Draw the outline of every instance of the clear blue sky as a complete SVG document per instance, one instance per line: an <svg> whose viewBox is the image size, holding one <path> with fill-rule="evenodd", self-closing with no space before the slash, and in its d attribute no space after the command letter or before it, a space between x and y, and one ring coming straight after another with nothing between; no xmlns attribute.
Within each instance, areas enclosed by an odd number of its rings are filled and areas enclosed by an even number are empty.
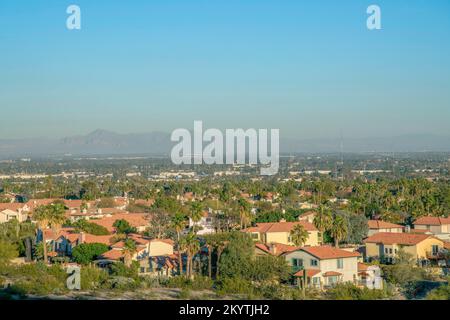
<svg viewBox="0 0 450 320"><path fill-rule="evenodd" d="M206 127L231 128L280 128L282 137L323 138L337 136L343 131L344 136L385 136L417 133L450 134L450 0L371 0L312 1L290 0L71 0L46 0L34 1L0 0L0 139L36 136L59 137L76 134L85 134L98 128L122 132L170 131L178 127L192 128L194 120L203 120ZM382 11L382 31L369 31L366 27L366 8L371 4L378 4ZM79 32L66 30L66 7L75 3L81 7L82 28Z"/></svg>

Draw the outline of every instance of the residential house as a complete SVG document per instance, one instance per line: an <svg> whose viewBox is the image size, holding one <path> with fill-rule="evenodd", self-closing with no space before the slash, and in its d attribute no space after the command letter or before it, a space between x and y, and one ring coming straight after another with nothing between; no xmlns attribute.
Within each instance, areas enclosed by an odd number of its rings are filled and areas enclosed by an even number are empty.
<svg viewBox="0 0 450 320"><path fill-rule="evenodd" d="M357 252L351 252L333 247L329 246L315 246L311 247L301 247L296 250L288 252L283 255L287 261L292 267L295 277L299 278L303 277L306 272L306 285L318 288L324 288L329 287L341 282L345 282L358 283L358 261L361 255Z"/></svg>
<svg viewBox="0 0 450 320"><path fill-rule="evenodd" d="M299 248L300 247L278 243L262 244L264 243L255 243L255 255L258 256L263 256L271 254L269 255L279 256L287 252L293 251Z"/></svg>
<svg viewBox="0 0 450 320"><path fill-rule="evenodd" d="M316 217L317 212L313 211L308 211L299 215L298 218L299 221L306 221L312 224L314 221L315 215Z"/></svg>
<svg viewBox="0 0 450 320"><path fill-rule="evenodd" d="M19 222L23 222L27 220L28 219L28 215L26 212L22 212L14 211L9 209L5 209L0 211L0 223L4 223L14 219L18 221Z"/></svg>
<svg viewBox="0 0 450 320"><path fill-rule="evenodd" d="M149 222L146 214L142 213L123 213L119 214L115 214L111 216L104 217L100 219L93 219L89 222L105 227L109 232L115 232L114 223L118 220L126 220L131 226L136 228L138 232L144 232L148 226Z"/></svg>
<svg viewBox="0 0 450 320"><path fill-rule="evenodd" d="M189 220L189 227L191 228L195 226L195 227L200 230L196 233L199 235L211 234L216 232L214 223L215 219L214 214L213 216L212 210L205 210L202 212L202 216L201 218L198 222L194 222L190 217Z"/></svg>
<svg viewBox="0 0 450 320"><path fill-rule="evenodd" d="M358 262L358 284L362 286L366 287L370 289L383 289L383 280L381 276L381 270L379 266L375 265L368 265L364 263Z"/></svg>
<svg viewBox="0 0 450 320"><path fill-rule="evenodd" d="M275 243L279 243L287 245L295 245L292 241L290 233L294 226L298 225L302 225L307 232L309 236L304 245L307 246L318 246L320 241L319 236L319 232L316 227L312 224L306 221L299 221L297 222L288 222L266 223L257 223L255 227L250 227L241 231L251 234L251 235L255 241L261 242L265 244Z"/></svg>
<svg viewBox="0 0 450 320"><path fill-rule="evenodd" d="M419 262L424 262L436 258L444 247L444 242L441 240L429 234L409 233L393 233L379 232L365 239L364 241L366 245L366 259L370 260L375 259L382 259L389 263L395 262L395 258L401 249L406 252L411 254Z"/></svg>
<svg viewBox="0 0 450 320"><path fill-rule="evenodd" d="M450 217L446 218L440 217L421 217L414 222L414 229L423 230L427 230L433 233L434 234L441 234L450 233Z"/></svg>
<svg viewBox="0 0 450 320"><path fill-rule="evenodd" d="M391 223L380 220L369 220L368 223L369 230L368 232L368 236L372 236L374 234L381 232L398 233L402 233L403 231L403 226L396 224Z"/></svg>

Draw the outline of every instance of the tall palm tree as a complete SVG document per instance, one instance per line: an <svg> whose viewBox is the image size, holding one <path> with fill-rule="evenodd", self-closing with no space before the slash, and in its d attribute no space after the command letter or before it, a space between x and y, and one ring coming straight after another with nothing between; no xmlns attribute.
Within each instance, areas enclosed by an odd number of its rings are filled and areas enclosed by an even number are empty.
<svg viewBox="0 0 450 320"><path fill-rule="evenodd" d="M37 222L42 235L44 262L47 263L48 261L47 247L46 244L45 230L49 228L54 229L52 230L57 231L61 225L65 220L65 210L64 205L58 203L54 203L49 205L44 206L40 206L36 208L33 214L33 219Z"/></svg>
<svg viewBox="0 0 450 320"><path fill-rule="evenodd" d="M208 274L209 278L212 278L212 251L214 247L215 247L217 242L216 239L216 235L214 234L209 234L204 237L205 243L205 247L207 248L208 252Z"/></svg>
<svg viewBox="0 0 450 320"><path fill-rule="evenodd" d="M245 199L241 198L238 201L239 215L240 219L240 223L241 229L244 228L246 228L251 219L250 212L250 205Z"/></svg>
<svg viewBox="0 0 450 320"><path fill-rule="evenodd" d="M185 236L182 242L183 247L186 252L187 256L186 274L188 278L192 277L193 273L193 265L192 267L193 262L193 258L200 248L200 245L198 240L196 236L193 232L190 232L189 234Z"/></svg>
<svg viewBox="0 0 450 320"><path fill-rule="evenodd" d="M218 278L220 274L220 259L222 254L226 247L228 243L227 238L227 234L225 233L221 233L223 234L216 234L215 240L214 244L215 243L217 255L216 268L216 278Z"/></svg>
<svg viewBox="0 0 450 320"><path fill-rule="evenodd" d="M128 267L130 267L132 262L132 258L135 253L137 250L136 242L132 239L128 238L124 241L124 246L123 250L124 256L124 264Z"/></svg>
<svg viewBox="0 0 450 320"><path fill-rule="evenodd" d="M179 212L177 212L172 218L171 225L175 230L177 234L177 245L178 253L179 271L179 275L183 274L182 273L182 266L183 266L182 262L181 243L180 244L181 233L184 229L186 225L186 217L183 213Z"/></svg>
<svg viewBox="0 0 450 320"><path fill-rule="evenodd" d="M193 229L195 233L195 224L199 222L201 220L202 216L203 207L201 203L199 202L192 202L190 207L189 216L190 217L194 224Z"/></svg>
<svg viewBox="0 0 450 320"><path fill-rule="evenodd" d="M314 218L313 222L314 226L318 229L322 236L324 232L331 230L330 229L332 225L333 221L333 219L332 214L330 209L322 205L319 208L319 209Z"/></svg>
<svg viewBox="0 0 450 320"><path fill-rule="evenodd" d="M335 247L338 248L339 246L339 242L347 237L348 231L348 227L347 223L343 217L338 215L336 215L334 219L333 223L330 229L330 234L333 238L335 243Z"/></svg>
<svg viewBox="0 0 450 320"><path fill-rule="evenodd" d="M302 246L307 240L309 236L308 232L307 231L304 227L304 226L300 224L296 224L291 230L290 233L291 241L297 246Z"/></svg>

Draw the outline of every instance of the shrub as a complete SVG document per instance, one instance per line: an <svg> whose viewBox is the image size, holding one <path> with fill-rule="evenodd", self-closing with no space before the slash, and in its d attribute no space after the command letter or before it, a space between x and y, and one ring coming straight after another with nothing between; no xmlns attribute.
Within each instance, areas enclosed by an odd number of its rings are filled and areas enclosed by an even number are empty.
<svg viewBox="0 0 450 320"><path fill-rule="evenodd" d="M382 290L363 288L358 287L351 283L340 283L329 289L326 294L326 297L332 300L377 300L382 299L387 297L386 292Z"/></svg>
<svg viewBox="0 0 450 320"><path fill-rule="evenodd" d="M178 298L181 299L185 300L190 299L191 295L191 293L190 289L186 288L183 288L178 294Z"/></svg>
<svg viewBox="0 0 450 320"><path fill-rule="evenodd" d="M97 289L101 287L105 284L108 279L108 274L103 270L96 267L86 266L81 268L81 289L84 290L93 290Z"/></svg>
<svg viewBox="0 0 450 320"><path fill-rule="evenodd" d="M109 250L109 248L107 245L100 243L84 243L75 247L72 252L72 257L75 262L82 264L88 264L94 260L100 255Z"/></svg>
<svg viewBox="0 0 450 320"><path fill-rule="evenodd" d="M251 296L255 295L255 290L253 284L248 280L241 278L230 278L226 277L221 279L217 281L216 286L217 284L217 290L219 294L243 294Z"/></svg>

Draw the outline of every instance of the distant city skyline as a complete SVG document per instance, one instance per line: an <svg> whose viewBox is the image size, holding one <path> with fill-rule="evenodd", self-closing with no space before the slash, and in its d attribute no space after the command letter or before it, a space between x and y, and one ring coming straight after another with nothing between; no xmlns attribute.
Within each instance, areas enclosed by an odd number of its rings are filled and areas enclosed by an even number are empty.
<svg viewBox="0 0 450 320"><path fill-rule="evenodd" d="M2 0L0 7L0 140L37 137L60 138L77 135L85 135L99 128L119 133L170 132L178 127L191 129L194 120L201 120L210 128L279 128L281 137L300 139L321 139L345 137L383 137L419 134L450 136L450 32L450 2L443 0L427 1L362 1L226 0L210 1L155 0L149 1L131 0L126 2L74 0L70 1L24 1ZM366 27L366 8L373 3L379 5L382 13L382 30L369 31ZM65 26L67 16L66 9L71 3L81 7L82 30L69 31Z"/></svg>

